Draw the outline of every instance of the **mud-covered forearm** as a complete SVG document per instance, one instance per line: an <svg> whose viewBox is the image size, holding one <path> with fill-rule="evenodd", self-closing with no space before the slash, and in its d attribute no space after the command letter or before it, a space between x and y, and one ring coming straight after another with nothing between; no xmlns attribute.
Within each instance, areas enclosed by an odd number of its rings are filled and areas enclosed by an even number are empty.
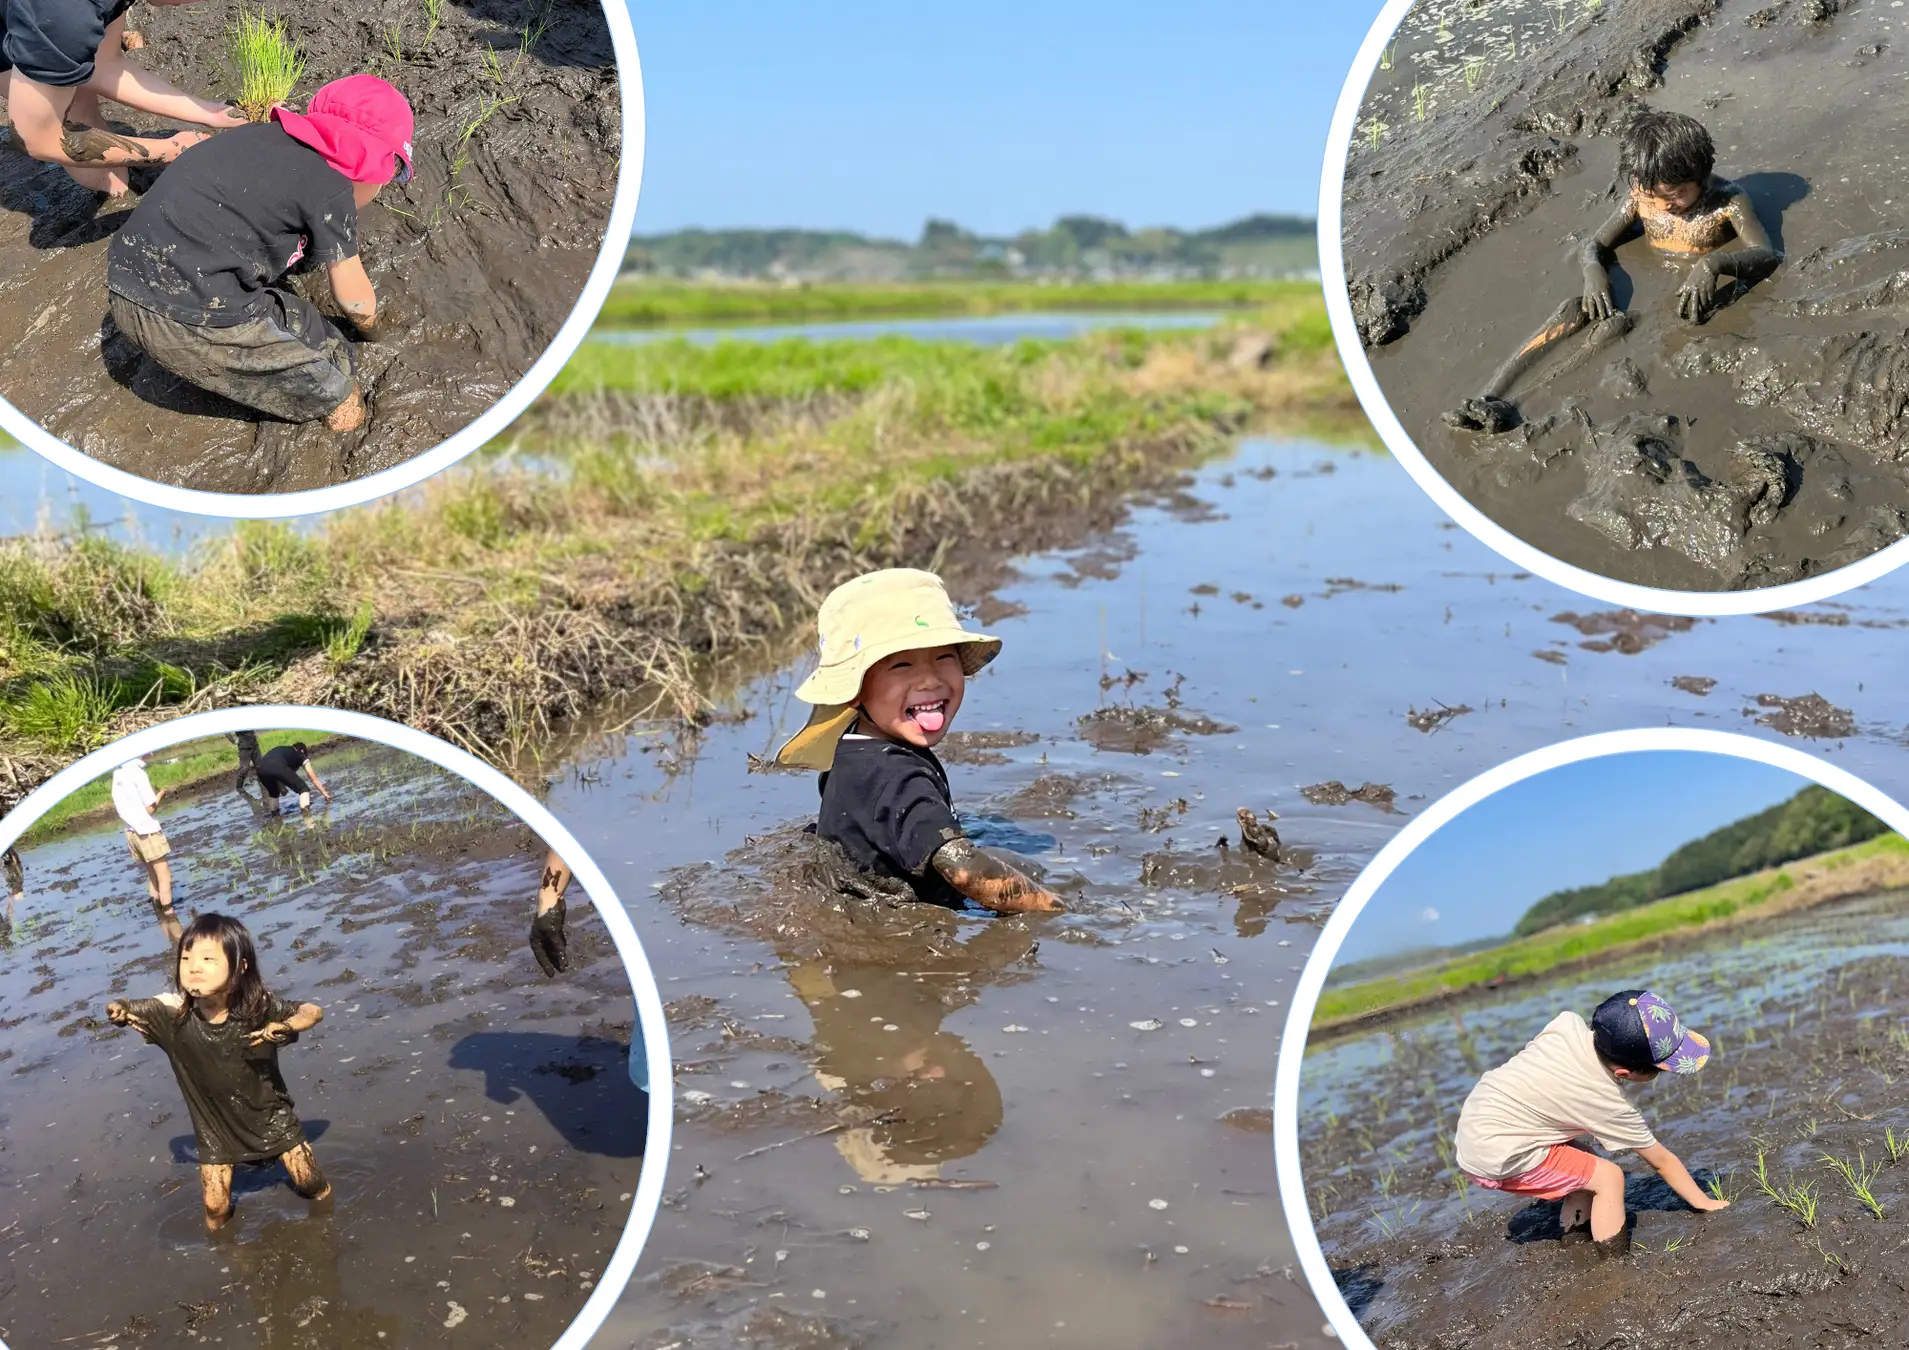
<svg viewBox="0 0 1909 1350"><path fill-rule="evenodd" d="M161 161L161 153L155 145L139 138L125 136L101 129L68 122L64 124L59 145L68 162L78 166L90 166L155 163Z"/></svg>
<svg viewBox="0 0 1909 1350"><path fill-rule="evenodd" d="M1773 272L1781 260L1781 256L1771 246L1754 246L1711 255L1710 261L1716 273L1748 281L1759 280Z"/></svg>
<svg viewBox="0 0 1909 1350"><path fill-rule="evenodd" d="M957 838L941 846L930 859L930 866L961 894L981 905L1000 913L1051 912L1063 908L1058 898L1011 865L985 851L966 838Z"/></svg>

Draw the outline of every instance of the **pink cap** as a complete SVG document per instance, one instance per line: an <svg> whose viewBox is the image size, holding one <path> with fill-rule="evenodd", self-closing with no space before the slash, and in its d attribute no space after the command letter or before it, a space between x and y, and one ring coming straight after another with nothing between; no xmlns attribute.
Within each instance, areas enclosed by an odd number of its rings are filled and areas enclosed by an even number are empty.
<svg viewBox="0 0 1909 1350"><path fill-rule="evenodd" d="M274 108L271 115L289 135L318 152L351 182L380 185L394 181L408 182L411 176L414 115L406 99L393 85L371 74L358 74L328 83L315 92L303 116L282 106Z"/></svg>

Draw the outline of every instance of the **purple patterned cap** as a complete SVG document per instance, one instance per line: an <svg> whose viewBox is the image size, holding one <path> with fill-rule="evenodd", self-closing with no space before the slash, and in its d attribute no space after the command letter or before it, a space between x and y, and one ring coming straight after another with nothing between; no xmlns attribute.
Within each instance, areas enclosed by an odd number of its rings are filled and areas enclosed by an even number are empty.
<svg viewBox="0 0 1909 1350"><path fill-rule="evenodd" d="M1593 1014L1594 1039L1599 1053L1616 1065L1636 1070L1654 1068L1680 1074L1694 1073L1702 1069L1712 1053L1708 1039L1686 1028L1668 1004L1659 996L1647 990L1625 990L1606 999Z"/></svg>

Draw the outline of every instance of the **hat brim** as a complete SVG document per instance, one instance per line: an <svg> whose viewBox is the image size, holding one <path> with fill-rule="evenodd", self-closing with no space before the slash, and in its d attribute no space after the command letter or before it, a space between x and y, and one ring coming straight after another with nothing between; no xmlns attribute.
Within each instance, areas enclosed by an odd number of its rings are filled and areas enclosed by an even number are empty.
<svg viewBox="0 0 1909 1350"><path fill-rule="evenodd" d="M880 661L904 651L951 646L960 653L965 676L974 676L998 655L1003 643L999 638L954 627L924 628L855 650L847 660L819 667L796 691L796 697L810 703L825 705L849 705L859 700L863 680L868 670Z"/></svg>
<svg viewBox="0 0 1909 1350"><path fill-rule="evenodd" d="M1656 1064L1657 1069L1678 1074L1689 1074L1697 1072L1703 1068L1712 1052L1708 1039L1687 1029L1675 1052L1670 1056Z"/></svg>
<svg viewBox="0 0 1909 1350"><path fill-rule="evenodd" d="M826 704L815 707L806 726L777 751L775 762L786 767L809 769L824 773L832 768L834 755L840 739L855 722L858 712L855 706L848 704Z"/></svg>

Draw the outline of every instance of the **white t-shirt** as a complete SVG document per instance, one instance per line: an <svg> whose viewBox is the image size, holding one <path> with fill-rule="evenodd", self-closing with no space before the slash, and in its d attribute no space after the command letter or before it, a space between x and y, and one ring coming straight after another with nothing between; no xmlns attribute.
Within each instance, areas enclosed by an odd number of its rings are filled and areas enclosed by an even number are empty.
<svg viewBox="0 0 1909 1350"><path fill-rule="evenodd" d="M1482 1076L1461 1109L1455 1142L1455 1162L1466 1173L1492 1180L1510 1179L1539 1165L1549 1148L1588 1135L1610 1152L1651 1148L1657 1141L1642 1116L1598 1056L1591 1029L1578 1013L1567 1011L1559 1014L1511 1060Z"/></svg>
<svg viewBox="0 0 1909 1350"><path fill-rule="evenodd" d="M111 784L113 804L126 827L135 834L146 835L160 832L161 828L151 809L158 800L142 762L135 761L122 765L114 771Z"/></svg>

